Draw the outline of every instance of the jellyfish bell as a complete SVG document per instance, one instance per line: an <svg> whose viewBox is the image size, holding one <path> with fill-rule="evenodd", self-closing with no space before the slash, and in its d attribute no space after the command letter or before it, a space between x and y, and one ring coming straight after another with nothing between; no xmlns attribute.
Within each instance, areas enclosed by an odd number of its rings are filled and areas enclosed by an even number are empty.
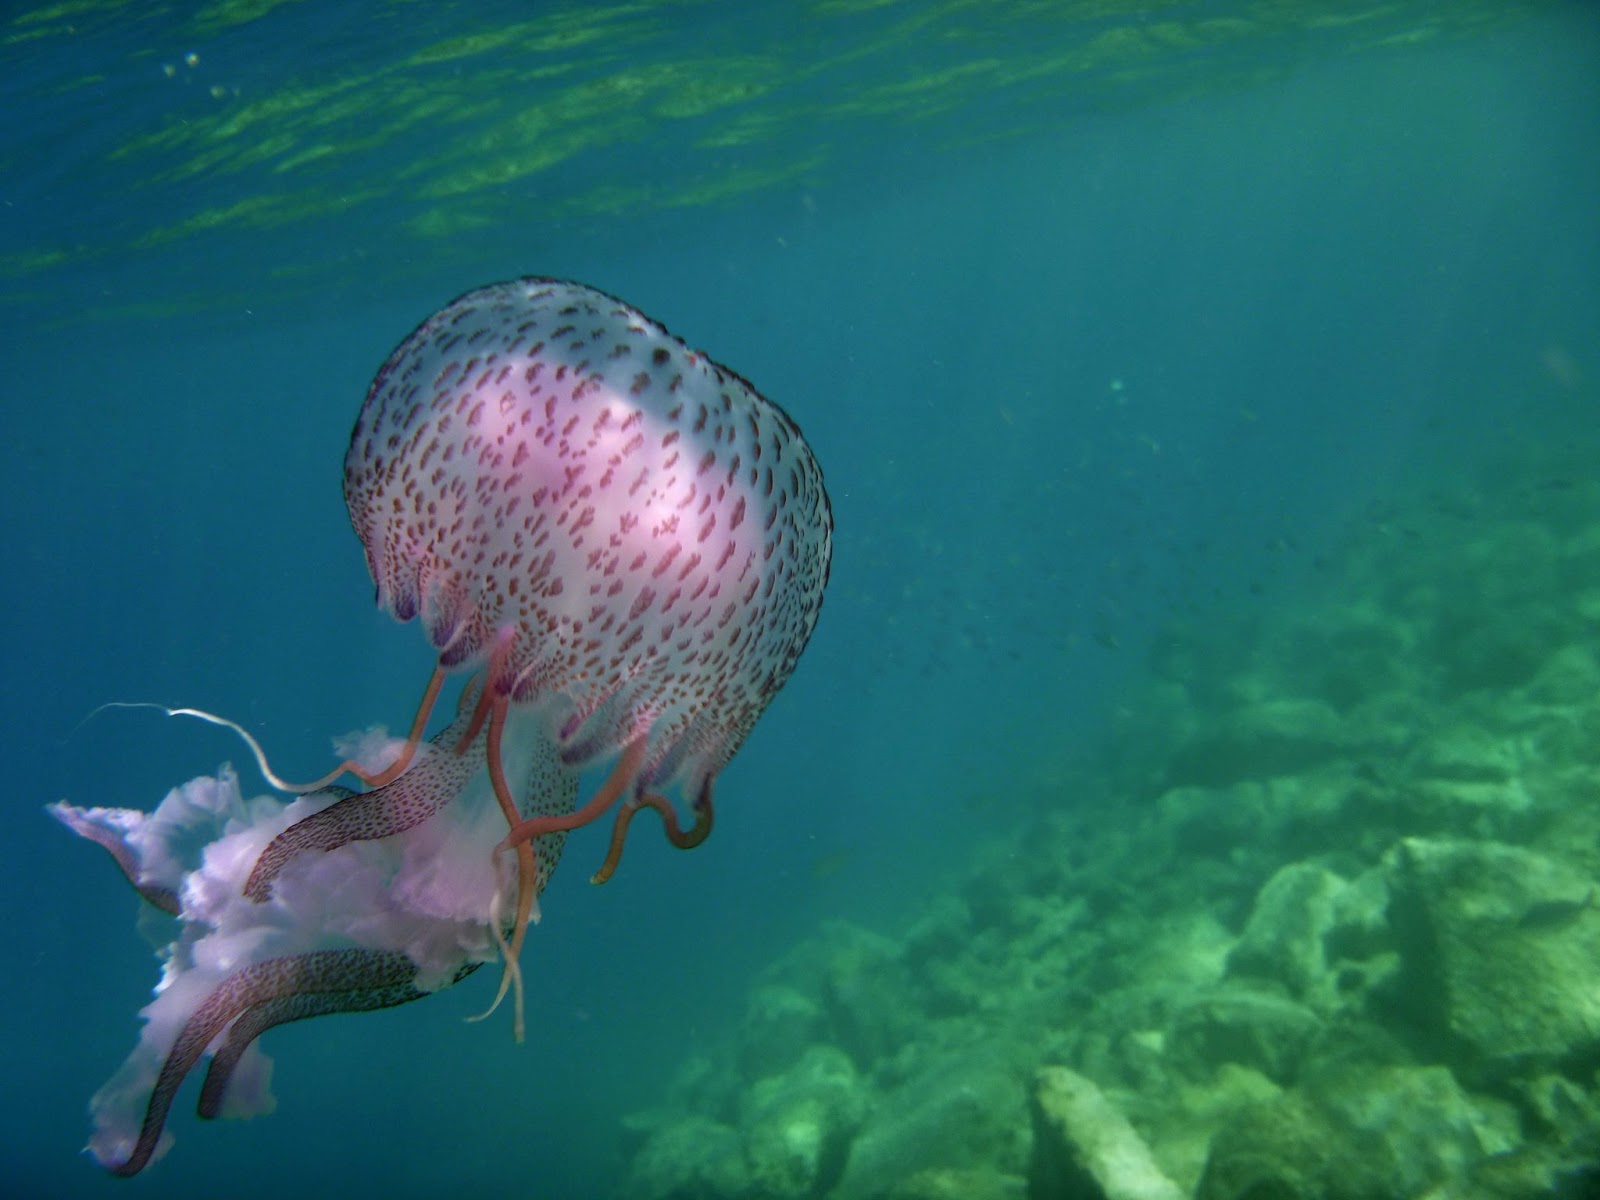
<svg viewBox="0 0 1600 1200"><path fill-rule="evenodd" d="M133 1056L95 1100L94 1156L117 1174L134 1174L163 1150L165 1118L180 1083L206 1053L212 1058L199 1103L203 1117L261 1108L268 1091L256 1037L283 1021L401 1004L458 981L495 958L504 964L498 995L515 995L514 1035L524 1030L519 950L567 833L617 810L596 883L615 870L634 814L653 808L674 846L697 846L712 828L712 784L793 670L816 622L831 565L832 515L818 464L793 421L746 382L617 299L578 283L529 277L468 292L417 327L380 368L355 425L345 462L344 495L384 610L421 624L439 656L407 737L345 759L324 779L297 786L275 776L260 745L237 724L194 709L166 709L233 727L245 739L269 783L299 799L241 801L231 772L178 789L152 814L54 805L55 816L108 851L149 904L177 919L162 983ZM465 675L452 720L429 738L426 729L449 675ZM579 806L578 772L606 766L604 782ZM685 829L670 796L675 790L693 817ZM348 773L361 789L336 785Z"/></svg>
<svg viewBox="0 0 1600 1200"><path fill-rule="evenodd" d="M641 781L663 785L681 777L693 793L731 758L761 710L789 675L817 617L831 553L831 516L819 469L793 422L740 377L688 348L657 323L602 292L557 280L526 279L469 292L419 327L381 367L355 427L345 465L345 496L377 588L378 603L403 621L419 617L447 669L485 663L499 636L510 640L492 683L514 703L539 708L572 762L591 761L645 736Z"/></svg>

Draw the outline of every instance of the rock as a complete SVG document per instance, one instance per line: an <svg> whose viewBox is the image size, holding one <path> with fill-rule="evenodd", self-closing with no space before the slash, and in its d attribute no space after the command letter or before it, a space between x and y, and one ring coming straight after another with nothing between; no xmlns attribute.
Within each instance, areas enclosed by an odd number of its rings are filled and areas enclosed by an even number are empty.
<svg viewBox="0 0 1600 1200"><path fill-rule="evenodd" d="M788 1073L758 1081L747 1096L743 1113L744 1149L752 1183L762 1200L789 1200L820 1195L837 1181L848 1155L851 1140L866 1113L867 1095L848 1056L836 1047L823 1045L810 1047Z"/></svg>
<svg viewBox="0 0 1600 1200"><path fill-rule="evenodd" d="M1386 858L1392 895L1391 916L1404 962L1403 988L1409 1015L1425 1037L1460 1044L1474 1056L1473 1070L1496 1076L1525 1073L1578 1057L1592 1058L1600 1053L1600 897L1593 880L1556 859L1502 843L1411 838L1403 840Z"/></svg>
<svg viewBox="0 0 1600 1200"><path fill-rule="evenodd" d="M791 987L768 984L757 987L750 996L739 1032L737 1054L740 1068L746 1078L757 1079L783 1072L795 1064L808 1046L823 1039L825 1022L820 1007L806 995Z"/></svg>
<svg viewBox="0 0 1600 1200"><path fill-rule="evenodd" d="M932 900L923 914L908 930L905 941L905 959L913 968L959 956L973 937L973 920L970 906L960 896L941 894Z"/></svg>
<svg viewBox="0 0 1600 1200"><path fill-rule="evenodd" d="M1414 777L1476 783L1506 784L1517 774L1520 764L1516 749L1503 738L1482 727L1462 722L1453 722L1425 738L1407 759L1405 766L1408 773Z"/></svg>
<svg viewBox="0 0 1600 1200"><path fill-rule="evenodd" d="M1519 1140L1517 1115L1509 1104L1464 1093L1448 1069L1436 1066L1352 1070L1317 1080L1270 1102L1240 1110L1215 1137L1195 1200L1252 1200L1281 1197L1296 1200L1391 1200L1396 1197L1478 1197L1469 1184L1479 1172L1504 1159Z"/></svg>
<svg viewBox="0 0 1600 1200"><path fill-rule="evenodd" d="M1032 1095L1034 1141L1028 1188L1028 1200L1183 1200L1183 1192L1159 1169L1146 1144L1121 1113L1091 1080L1064 1067L1052 1066L1038 1070Z"/></svg>
<svg viewBox="0 0 1600 1200"><path fill-rule="evenodd" d="M1159 1093L1140 1092L1141 1096L1160 1096L1141 1117L1141 1124L1151 1145L1157 1149L1163 1170L1190 1195L1204 1169L1213 1136L1243 1109L1275 1099L1285 1091L1254 1069L1226 1063L1204 1084L1178 1083Z"/></svg>
<svg viewBox="0 0 1600 1200"><path fill-rule="evenodd" d="M1525 614L1497 614L1445 646L1443 655L1450 682L1459 690L1487 689L1502 690L1515 687L1531 680L1571 631L1560 610L1554 607L1529 606Z"/></svg>
<svg viewBox="0 0 1600 1200"><path fill-rule="evenodd" d="M1394 1200L1398 1194L1388 1183L1394 1167L1386 1146L1372 1135L1346 1135L1302 1095L1292 1093L1266 1104L1254 1105L1240 1111L1213 1138L1210 1155L1195 1193L1195 1200Z"/></svg>
<svg viewBox="0 0 1600 1200"><path fill-rule="evenodd" d="M844 922L828 925L823 943L825 954L822 983L825 1011L840 1045L865 1069L916 1035L922 1015L897 942Z"/></svg>
<svg viewBox="0 0 1600 1200"><path fill-rule="evenodd" d="M1561 1075L1547 1073L1531 1079L1515 1081L1513 1086L1523 1106L1537 1127L1548 1134L1560 1146L1588 1145L1592 1150L1600 1151L1600 1095L1593 1095L1577 1084Z"/></svg>
<svg viewBox="0 0 1600 1200"><path fill-rule="evenodd" d="M1516 1111L1504 1101L1468 1095L1445 1066L1404 1066L1348 1072L1338 1079L1315 1081L1315 1100L1339 1130L1341 1138L1364 1140L1369 1133L1383 1141L1394 1164L1390 1182L1394 1195L1419 1196L1432 1187L1466 1178L1479 1163L1509 1151L1521 1141Z"/></svg>
<svg viewBox="0 0 1600 1200"><path fill-rule="evenodd" d="M651 1134L635 1157L623 1194L631 1200L744 1200L752 1196L752 1181L745 1161L742 1137L731 1127L702 1117L690 1116L665 1124Z"/></svg>
<svg viewBox="0 0 1600 1200"><path fill-rule="evenodd" d="M1408 819L1407 833L1457 835L1466 833L1493 838L1522 832L1528 826L1533 800L1522 779L1528 755L1522 739L1458 719L1427 737L1405 761L1403 797ZM1509 701L1498 706L1502 710L1511 708Z"/></svg>
<svg viewBox="0 0 1600 1200"><path fill-rule="evenodd" d="M1594 696L1600 693L1600 665L1594 648L1587 644L1579 643L1563 647L1547 659L1536 676L1524 689L1527 699L1537 704L1579 709L1591 703ZM1600 620L1600 612L1593 619Z"/></svg>
<svg viewBox="0 0 1600 1200"><path fill-rule="evenodd" d="M1546 1147L1530 1147L1487 1161L1478 1167L1465 1184L1429 1194L1426 1200L1591 1200L1600 1195L1600 1157L1596 1157L1592 1145L1589 1154L1582 1158L1570 1153Z"/></svg>
<svg viewBox="0 0 1600 1200"><path fill-rule="evenodd" d="M1234 854L1240 846L1247 845L1268 816L1271 800L1266 785L1257 781L1242 781L1223 787L1178 786L1163 792L1157 800L1157 807L1164 825L1170 829L1177 851L1195 857L1220 858Z"/></svg>
<svg viewBox="0 0 1600 1200"><path fill-rule="evenodd" d="M711 1053L695 1053L686 1058L675 1073L668 1092L667 1103L673 1111L698 1113L725 1122L733 1120L737 1105L732 1101L742 1085L736 1063L729 1047L715 1047Z"/></svg>
<svg viewBox="0 0 1600 1200"><path fill-rule="evenodd" d="M1026 1182L1022 1177L999 1173L983 1167L966 1169L940 1168L921 1171L894 1185L888 1193L886 1200L1026 1200Z"/></svg>
<svg viewBox="0 0 1600 1200"><path fill-rule="evenodd" d="M1392 613L1372 605L1367 597L1351 598L1294 624L1285 638L1283 662L1287 668L1281 686L1300 686L1344 712L1370 700L1375 694L1408 689L1415 666L1414 637L1407 623Z"/></svg>
<svg viewBox="0 0 1600 1200"><path fill-rule="evenodd" d="M1292 1083L1304 1054L1323 1027L1317 1016L1302 1006L1271 993L1230 985L1194 998L1177 1011L1166 1039L1167 1057L1173 1068L1192 1080L1208 1079L1223 1063L1251 1067L1280 1085Z"/></svg>
<svg viewBox="0 0 1600 1200"><path fill-rule="evenodd" d="M1362 1010L1369 990L1391 978L1398 965L1387 920L1388 892L1383 872L1372 870L1351 881L1312 863L1293 863L1280 869L1259 892L1243 933L1228 957L1228 974L1231 979L1269 981L1324 1018Z"/></svg>
<svg viewBox="0 0 1600 1200"><path fill-rule="evenodd" d="M1250 976L1279 982L1292 995L1303 996L1310 992L1327 972L1323 941L1334 920L1336 898L1348 887L1344 878L1309 863L1294 863L1280 869L1260 890L1243 933L1227 959L1229 975Z"/></svg>
<svg viewBox="0 0 1600 1200"><path fill-rule="evenodd" d="M1024 1071L1012 1063L1030 1048L991 1040L931 1056L925 1067L877 1100L855 1139L845 1171L829 1200L878 1200L905 1178L908 1170L966 1169L980 1163L997 1172L1021 1175L1026 1165L1028 1128Z"/></svg>
<svg viewBox="0 0 1600 1200"><path fill-rule="evenodd" d="M1346 748L1341 718L1333 707L1321 701L1287 698L1267 699L1230 712L1177 748L1168 765L1167 786L1221 787L1243 780L1295 774L1343 754Z"/></svg>

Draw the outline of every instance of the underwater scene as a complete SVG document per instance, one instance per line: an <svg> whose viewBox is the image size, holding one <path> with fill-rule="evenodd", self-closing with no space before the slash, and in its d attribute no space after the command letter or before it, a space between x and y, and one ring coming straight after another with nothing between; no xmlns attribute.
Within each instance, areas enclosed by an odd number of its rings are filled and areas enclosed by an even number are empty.
<svg viewBox="0 0 1600 1200"><path fill-rule="evenodd" d="M1508 1200L1600 1197L1600 9L1579 0L677 0L427 3L416 0L22 0L0 11L0 556L9 586L0 890L0 1197L518 1196L562 1200Z"/></svg>

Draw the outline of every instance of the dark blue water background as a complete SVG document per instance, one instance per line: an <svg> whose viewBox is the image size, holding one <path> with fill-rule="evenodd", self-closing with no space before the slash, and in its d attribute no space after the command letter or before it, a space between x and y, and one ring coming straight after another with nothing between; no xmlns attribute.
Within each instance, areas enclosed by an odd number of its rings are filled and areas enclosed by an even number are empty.
<svg viewBox="0 0 1600 1200"><path fill-rule="evenodd" d="M1554 6L1480 31L1450 32L1450 5L1436 5L1440 37L1376 48L1328 30L1189 62L1180 85L1057 78L1047 92L966 96L938 119L795 123L775 152L816 166L728 198L585 214L559 202L596 184L678 183L682 131L658 117L566 168L493 193L495 221L456 239L407 237L407 188L386 194L381 154L336 156L320 187L380 190L359 210L136 244L188 187L217 209L242 182L206 175L144 187L116 147L174 120L211 97L158 69L186 52L180 16L105 19L79 34L0 44L5 73L0 294L0 567L6 601L0 1073L0 1169L7 1195L281 1196L314 1179L320 1194L596 1196L617 1180L620 1115L648 1105L681 1059L727 1033L753 972L825 918L892 929L938 891L985 837L1044 804L1072 804L1071 771L1118 710L1151 633L1169 621L1244 620L1316 585L1341 532L1404 482L1451 478L1497 447L1555 445L1600 423L1600 40L1591 8ZM372 371L417 320L470 286L527 272L574 277L619 294L750 378L797 418L825 467L839 528L832 587L813 647L720 784L719 828L704 848L680 855L641 826L613 883L587 886L604 834L575 836L523 959L531 981L529 1043L512 1045L508 1019L464 1025L492 992L487 976L403 1010L308 1023L269 1034L279 1111L262 1120L201 1126L184 1093L172 1155L131 1184L109 1180L81 1157L87 1099L129 1051L157 968L133 927L137 902L102 855L43 816L48 800L152 807L170 786L246 756L223 731L146 712L89 713L106 700L154 700L222 711L256 731L290 777L326 769L331 735L379 721L403 728L431 667L421 633L380 616L339 493L343 445ZM199 47L244 95L298 73L311 80L382 62L399 45L493 23L483 12L318 3L292 7ZM667 7L658 51L731 56L752 45L805 58L807 19L759 5ZM871 63L782 96L796 107L876 85ZM94 71L111 82L64 92L60 83ZM905 54L980 54L931 43Z"/></svg>

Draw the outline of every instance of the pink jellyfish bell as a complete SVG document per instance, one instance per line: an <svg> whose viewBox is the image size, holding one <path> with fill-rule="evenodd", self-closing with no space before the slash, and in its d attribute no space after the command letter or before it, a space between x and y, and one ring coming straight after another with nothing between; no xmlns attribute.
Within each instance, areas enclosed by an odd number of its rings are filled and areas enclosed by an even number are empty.
<svg viewBox="0 0 1600 1200"><path fill-rule="evenodd" d="M515 988L517 1037L523 1036L519 947L567 832L617 809L608 851L594 881L614 872L634 813L655 808L673 845L696 846L712 828L712 784L793 670L816 622L829 574L833 518L819 467L793 420L748 384L617 299L578 283L531 277L470 291L425 321L380 368L356 423L345 460L344 493L383 607L404 622L418 617L440 657L407 739L351 755L327 778L301 787L282 783L250 740L270 781L301 799L242 801L229 774L175 791L155 814L54 805L55 816L108 849L143 896L181 923L138 1049L96 1100L95 1156L117 1173L133 1174L161 1151L164 1120L179 1084L204 1053L211 1056L201 1115L264 1108L264 1075L251 1044L262 1031L286 1020L400 1004L457 981L497 955L505 964L499 996ZM468 673L453 721L426 742L422 737L447 673ZM602 785L582 806L575 804L578 770L615 759ZM667 794L685 798L694 819L685 830ZM331 786L346 771L366 785L362 792Z"/></svg>

